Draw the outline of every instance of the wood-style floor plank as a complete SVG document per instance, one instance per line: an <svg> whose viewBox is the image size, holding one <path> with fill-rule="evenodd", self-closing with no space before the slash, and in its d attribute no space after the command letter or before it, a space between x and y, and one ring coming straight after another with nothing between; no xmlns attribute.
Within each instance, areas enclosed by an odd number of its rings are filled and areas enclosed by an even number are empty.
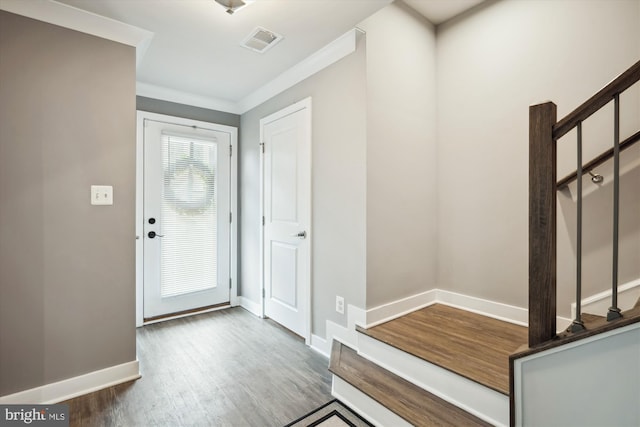
<svg viewBox="0 0 640 427"><path fill-rule="evenodd" d="M269 320L260 320L239 307L146 326L137 330L138 358L140 362L142 378L134 382L123 384L63 402L70 405L70 426L172 426L254 426L259 427L282 426L333 399L330 392L331 376L327 369L328 359L304 345L303 340Z"/></svg>
<svg viewBox="0 0 640 427"><path fill-rule="evenodd" d="M489 424L444 400L405 380L364 358L358 355L356 351L334 340L333 345L330 366L330 371L352 385L414 426L454 426L458 427L469 426L489 426Z"/></svg>
<svg viewBox="0 0 640 427"><path fill-rule="evenodd" d="M367 329L358 327L358 331L429 362L449 370L504 394L509 395L509 355L528 341L527 328L440 304L435 304L386 323Z"/></svg>

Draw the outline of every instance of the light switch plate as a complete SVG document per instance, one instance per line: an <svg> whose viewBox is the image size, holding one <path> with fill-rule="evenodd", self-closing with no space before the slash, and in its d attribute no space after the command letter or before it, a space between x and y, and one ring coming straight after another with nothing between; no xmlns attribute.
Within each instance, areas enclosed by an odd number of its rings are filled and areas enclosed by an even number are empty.
<svg viewBox="0 0 640 427"><path fill-rule="evenodd" d="M113 205L113 186L101 185L91 185L91 205Z"/></svg>

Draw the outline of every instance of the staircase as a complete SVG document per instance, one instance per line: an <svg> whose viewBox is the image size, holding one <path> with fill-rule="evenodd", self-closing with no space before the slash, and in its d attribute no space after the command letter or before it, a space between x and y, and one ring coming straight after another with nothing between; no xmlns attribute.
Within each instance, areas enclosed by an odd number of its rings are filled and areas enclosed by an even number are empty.
<svg viewBox="0 0 640 427"><path fill-rule="evenodd" d="M557 121L557 106L551 101L529 107L529 337L527 346L510 357L511 387L511 425L561 425L565 426L602 425L640 425L640 407L637 400L640 395L640 311L637 307L626 310L619 300L620 254L620 239L629 238L621 232L621 209L633 209L633 202L621 195L621 152L640 141L640 130L623 139L621 132L621 95L640 81L640 60L563 118ZM593 172L593 168L610 161L613 170L610 179L612 195L610 203L613 229L610 235L611 278L608 302L595 315L582 313L583 234L590 235L591 227L583 226L583 181L602 182L602 176ZM575 230L570 230L575 238L575 300L572 323L565 332L557 335L556 320L556 251L557 191L575 180ZM610 137L613 147L585 163L583 158L583 124L607 105L614 107L610 118L613 132ZM556 181L558 148L561 144L575 147L576 172ZM575 130L570 138L562 138ZM610 207L601 204L598 209Z"/></svg>
<svg viewBox="0 0 640 427"><path fill-rule="evenodd" d="M330 371L335 375L362 393L394 413L404 421L394 421L393 425L407 424L421 426L445 425L449 424L459 426L488 426L489 424L448 402L372 362L365 358L358 355L356 351L334 340L332 352Z"/></svg>
<svg viewBox="0 0 640 427"><path fill-rule="evenodd" d="M622 328L640 325L640 298L633 308L623 312L623 317L613 322L600 315L582 314L586 332L578 334L568 331L559 333L556 339L533 349L527 346L528 329L524 327L460 309L437 303L369 329L356 325L357 341L349 345L333 340L329 370L334 375L332 394L377 426L401 427L406 426L459 426L514 425L513 363L529 356Z"/></svg>
<svg viewBox="0 0 640 427"><path fill-rule="evenodd" d="M530 107L529 269L529 328L436 303L372 328L356 327L356 341L349 346L337 341L333 342L330 369L334 376L332 393L375 425L394 427L408 426L547 425L640 425L640 371L636 362L640 359L640 300L627 311L618 302L618 269L620 152L640 141L640 131L620 141L620 94L640 81L639 61L560 121L556 121L556 105L550 102ZM613 158L613 250L611 300L609 310L595 315L582 312L582 180L591 169ZM567 331L557 334L556 291L556 190L574 179L577 183L576 307L574 319ZM582 122L611 101L614 105L614 147L586 163L582 163ZM577 171L560 181L556 180L556 147L558 139L576 127L577 131Z"/></svg>
<svg viewBox="0 0 640 427"><path fill-rule="evenodd" d="M334 394L377 425L388 426L413 425L417 426L450 425L509 425L509 355L527 343L527 328L441 304L434 304L389 322L367 329L357 326L357 351L334 341L329 370L334 374Z"/></svg>

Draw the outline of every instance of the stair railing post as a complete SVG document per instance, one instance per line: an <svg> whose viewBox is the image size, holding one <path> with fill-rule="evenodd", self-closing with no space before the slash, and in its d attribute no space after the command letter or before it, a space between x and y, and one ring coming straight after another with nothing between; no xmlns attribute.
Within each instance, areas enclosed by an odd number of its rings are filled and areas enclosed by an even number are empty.
<svg viewBox="0 0 640 427"><path fill-rule="evenodd" d="M620 141L620 94L614 95L614 143L613 158L614 162L613 213L613 253L612 276L612 304L608 311L607 316L608 321L614 320L622 317L621 310L618 306L618 280L619 258L619 208L620 168L619 163Z"/></svg>
<svg viewBox="0 0 640 427"><path fill-rule="evenodd" d="M582 122L578 122L577 127L577 167L576 171L577 179L577 206L576 229L576 315L569 329L572 332L578 332L586 329L582 319L581 307L582 301L582 234L583 204L582 181L583 176L582 157Z"/></svg>
<svg viewBox="0 0 640 427"><path fill-rule="evenodd" d="M556 335L556 160L557 156L556 143L553 137L553 128L557 120L557 106L551 102L530 106L529 111L529 346L532 347L553 339Z"/></svg>

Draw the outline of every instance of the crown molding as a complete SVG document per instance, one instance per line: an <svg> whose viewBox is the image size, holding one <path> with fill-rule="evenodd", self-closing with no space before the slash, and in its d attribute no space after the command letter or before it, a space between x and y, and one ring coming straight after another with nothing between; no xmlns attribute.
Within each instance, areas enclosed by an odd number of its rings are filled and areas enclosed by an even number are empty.
<svg viewBox="0 0 640 427"><path fill-rule="evenodd" d="M357 37L361 30L354 28L261 87L237 102L190 93L138 81L136 85L136 95L237 114L243 114L295 85L352 53L356 50ZM139 65L154 36L154 33L125 23L89 12L52 0L1 0L0 9L34 19L117 42L136 47L136 61Z"/></svg>
<svg viewBox="0 0 640 427"><path fill-rule="evenodd" d="M357 34L362 31L354 28L308 57L284 72L273 80L253 92L238 102L239 109L242 113L246 112L279 94L350 54L356 51Z"/></svg>
<svg viewBox="0 0 640 427"><path fill-rule="evenodd" d="M136 83L136 95L166 101L225 112L236 114L242 114L237 103L231 101L199 95L138 81Z"/></svg>
<svg viewBox="0 0 640 427"><path fill-rule="evenodd" d="M52 0L1 0L0 9L30 18L117 42L131 46L136 47L136 62L139 64L152 40L154 33L146 30L89 12Z"/></svg>
<svg viewBox="0 0 640 427"><path fill-rule="evenodd" d="M253 92L238 102L214 98L185 92L138 81L136 85L136 95L172 102L237 114L241 115L309 77L352 53L356 50L358 35L363 34L362 30L356 28L351 30L283 73L273 80Z"/></svg>

